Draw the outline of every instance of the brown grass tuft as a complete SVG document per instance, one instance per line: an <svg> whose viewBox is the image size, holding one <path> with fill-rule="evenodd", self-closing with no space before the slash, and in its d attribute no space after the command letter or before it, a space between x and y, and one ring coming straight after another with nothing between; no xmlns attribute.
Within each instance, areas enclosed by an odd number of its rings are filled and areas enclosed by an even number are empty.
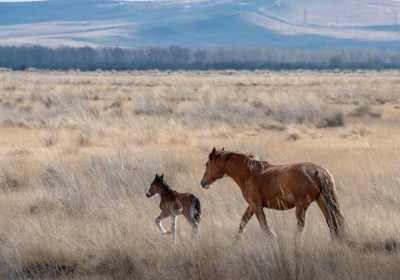
<svg viewBox="0 0 400 280"><path fill-rule="evenodd" d="M267 279L394 279L399 273L398 237L400 196L398 174L400 129L397 123L400 85L398 72L354 72L350 73L306 72L76 72L5 72L0 72L0 244L0 279ZM315 204L308 209L301 245L295 243L296 219L293 211L265 210L269 224L278 234L277 240L271 241L263 235L255 218L251 220L240 243L233 243L246 204L239 189L231 179L225 178L215 182L209 191L202 190L199 183L209 151L214 147L256 153L259 157L276 164L304 161L311 161L328 168L335 178L339 200L351 234L353 247L331 241L323 216ZM199 237L191 240L190 227L182 217L178 221L178 239L175 245L169 236L161 236L153 221L159 213L159 198L146 199L145 192L156 172L165 174L168 183L177 191L194 193L201 201L203 213ZM163 226L170 227L170 221L166 219ZM379 110L379 119L373 114Z"/></svg>

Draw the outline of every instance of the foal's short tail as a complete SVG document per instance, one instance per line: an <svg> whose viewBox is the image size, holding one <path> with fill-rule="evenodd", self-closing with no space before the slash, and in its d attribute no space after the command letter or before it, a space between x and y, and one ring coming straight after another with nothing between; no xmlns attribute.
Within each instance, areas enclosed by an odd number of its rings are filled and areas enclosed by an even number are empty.
<svg viewBox="0 0 400 280"><path fill-rule="evenodd" d="M318 202L321 208L324 213L328 226L333 237L341 241L346 241L344 240L345 228L345 221L343 216L341 213L335 189L335 183L332 175L325 169L322 168L317 170L315 174L318 179L320 187L321 195Z"/></svg>
<svg viewBox="0 0 400 280"><path fill-rule="evenodd" d="M191 216L197 224L199 224L201 219L201 204L199 199L195 196L193 198L191 207L190 212Z"/></svg>

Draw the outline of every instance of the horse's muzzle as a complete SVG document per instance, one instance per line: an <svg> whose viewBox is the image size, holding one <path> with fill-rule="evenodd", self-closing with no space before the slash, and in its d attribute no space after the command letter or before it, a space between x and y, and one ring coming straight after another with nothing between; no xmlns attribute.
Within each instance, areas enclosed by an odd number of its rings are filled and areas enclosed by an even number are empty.
<svg viewBox="0 0 400 280"><path fill-rule="evenodd" d="M150 193L146 193L146 197L149 198L152 196Z"/></svg>
<svg viewBox="0 0 400 280"><path fill-rule="evenodd" d="M207 181L205 180L201 180L201 185L204 189L208 189L209 187L209 185Z"/></svg>

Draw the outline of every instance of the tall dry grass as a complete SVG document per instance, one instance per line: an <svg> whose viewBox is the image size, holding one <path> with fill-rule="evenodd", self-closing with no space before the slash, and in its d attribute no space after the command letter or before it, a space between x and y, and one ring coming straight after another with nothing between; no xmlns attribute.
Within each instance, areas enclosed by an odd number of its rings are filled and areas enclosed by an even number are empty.
<svg viewBox="0 0 400 280"><path fill-rule="evenodd" d="M353 73L246 73L125 73L1 72L0 151L0 279L13 279L292 279L397 279L400 272L398 265L400 258L396 246L399 239L400 184L398 167L400 131L398 126L399 80L396 72L376 73L371 72ZM302 246L295 246L294 238L296 223L294 212L266 210L268 221L278 234L278 240L269 240L262 233L255 219L250 222L241 244L233 243L246 203L232 180L225 178L206 191L199 184L207 154L213 146L253 153L274 163L312 161L329 168L336 178L339 197L352 239L361 246L356 249L332 242L322 215L315 205L308 210ZM178 241L175 245L169 236L160 235L153 219L159 214L158 198L147 199L143 193L156 172L165 173L167 181L179 191L191 191L201 198L203 215L198 239L192 241L190 227L182 218L178 222ZM370 113L380 112L379 117Z"/></svg>

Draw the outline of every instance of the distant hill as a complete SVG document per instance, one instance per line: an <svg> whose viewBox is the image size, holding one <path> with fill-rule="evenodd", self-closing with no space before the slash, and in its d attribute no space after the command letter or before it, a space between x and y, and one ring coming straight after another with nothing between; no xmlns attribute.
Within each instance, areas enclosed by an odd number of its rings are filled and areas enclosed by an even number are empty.
<svg viewBox="0 0 400 280"><path fill-rule="evenodd" d="M11 45L37 44L49 46L65 45L72 46L110 46L133 47L153 46L164 47L172 45L195 48L218 47L272 48L322 48L373 47L396 48L400 42L400 1L396 0L262 0L192 0L115 1L111 0L59 0L16 2L6 2L2 0L0 4L0 45Z"/></svg>

